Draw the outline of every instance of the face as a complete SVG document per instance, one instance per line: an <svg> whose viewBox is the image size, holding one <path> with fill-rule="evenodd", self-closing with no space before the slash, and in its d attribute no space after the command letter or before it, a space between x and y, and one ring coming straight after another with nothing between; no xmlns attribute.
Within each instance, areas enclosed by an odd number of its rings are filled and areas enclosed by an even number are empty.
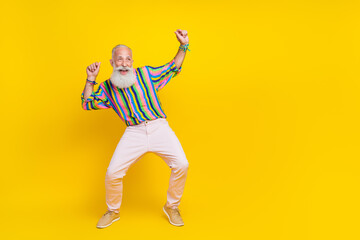
<svg viewBox="0 0 360 240"><path fill-rule="evenodd" d="M131 51L128 48L124 47L118 47L117 49L116 47L114 54L113 59L110 60L110 62L113 67L113 72L110 79L113 85L117 86L119 88L126 88L132 86L136 81L136 75L134 74L134 70L132 66L133 62Z"/></svg>
<svg viewBox="0 0 360 240"><path fill-rule="evenodd" d="M119 68L121 69L120 72L121 75L125 75L129 72L125 68L131 68L133 63L132 55L130 50L128 48L124 47L118 47L117 49L116 47L114 54L113 59L110 60L111 65L114 67L118 67L122 66L123 68Z"/></svg>

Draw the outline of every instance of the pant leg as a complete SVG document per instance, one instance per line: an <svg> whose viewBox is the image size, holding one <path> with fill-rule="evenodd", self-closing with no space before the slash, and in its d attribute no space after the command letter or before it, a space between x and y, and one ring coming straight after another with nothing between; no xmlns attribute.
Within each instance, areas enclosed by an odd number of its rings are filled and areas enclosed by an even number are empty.
<svg viewBox="0 0 360 240"><path fill-rule="evenodd" d="M108 210L113 211L119 213L122 199L123 187L123 178L126 174L131 165L138 161L147 151L147 139L146 134L144 130L140 128L135 126L130 126L132 127L127 127L116 148L109 165L107 169L105 180L106 196L106 202Z"/></svg>
<svg viewBox="0 0 360 240"><path fill-rule="evenodd" d="M153 130L151 128L148 135L149 137L149 148L151 152L153 152L162 158L171 169L171 173L169 181L169 186L167 192L167 200L166 205L169 207L174 208L179 206L184 190L189 164L181 144L176 135L169 125L166 119L160 119L157 124L152 125Z"/></svg>

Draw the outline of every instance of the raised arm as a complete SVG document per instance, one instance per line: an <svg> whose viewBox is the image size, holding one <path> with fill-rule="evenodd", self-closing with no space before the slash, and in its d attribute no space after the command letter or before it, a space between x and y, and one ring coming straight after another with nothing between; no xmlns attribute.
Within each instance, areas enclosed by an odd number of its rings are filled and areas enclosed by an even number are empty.
<svg viewBox="0 0 360 240"><path fill-rule="evenodd" d="M189 42L188 34L186 30L177 29L175 32L177 38L181 45L182 46L188 46ZM179 48L177 53L174 59L175 59L175 64L178 69L180 69L185 58L186 53L186 49L184 50L180 48Z"/></svg>
<svg viewBox="0 0 360 240"><path fill-rule="evenodd" d="M147 72L156 89L158 91L164 87L172 78L176 76L181 72L182 68L182 64L184 60L187 49L189 51L188 47L189 39L186 30L177 29L175 33L179 42L181 44L178 51L176 55L172 60L165 64L161 66L156 67L152 66L145 66L143 70Z"/></svg>
<svg viewBox="0 0 360 240"><path fill-rule="evenodd" d="M111 107L111 102L107 99L104 88L103 83L99 84L99 86L95 93L94 90L94 84L98 84L95 81L98 74L99 73L100 63L96 62L87 67L86 70L87 74L87 78L84 89L81 95L82 107L85 110L91 110L106 109Z"/></svg>
<svg viewBox="0 0 360 240"><path fill-rule="evenodd" d="M91 83L87 81L86 81L84 89L82 95L83 95L85 99L89 98L90 96L94 91L94 85L95 81L100 69L100 64L102 63L95 62L87 67L86 70L87 76L87 80L88 80L94 83Z"/></svg>

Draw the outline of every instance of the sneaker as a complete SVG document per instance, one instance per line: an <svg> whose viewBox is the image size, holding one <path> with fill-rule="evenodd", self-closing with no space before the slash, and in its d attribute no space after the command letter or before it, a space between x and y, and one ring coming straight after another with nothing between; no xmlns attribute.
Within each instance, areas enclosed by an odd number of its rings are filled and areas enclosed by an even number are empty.
<svg viewBox="0 0 360 240"><path fill-rule="evenodd" d="M178 208L173 209L168 207L166 205L162 208L169 219L169 221L172 225L177 226L183 226L184 224L184 223L181 217L180 212Z"/></svg>
<svg viewBox="0 0 360 240"><path fill-rule="evenodd" d="M98 222L97 224L97 228L105 228L109 226L114 222L119 220L120 218L120 214L115 212L111 211L108 210L101 218Z"/></svg>

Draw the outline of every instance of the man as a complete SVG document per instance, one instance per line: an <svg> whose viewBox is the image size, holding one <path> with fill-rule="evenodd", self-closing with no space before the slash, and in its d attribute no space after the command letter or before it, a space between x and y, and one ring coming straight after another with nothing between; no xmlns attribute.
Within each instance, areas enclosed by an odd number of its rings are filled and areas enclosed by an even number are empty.
<svg viewBox="0 0 360 240"><path fill-rule="evenodd" d="M165 86L171 79L180 73L185 56L189 43L188 35L186 30L177 29L175 33L180 45L176 56L168 63L160 67L142 66L134 69L132 51L128 46L118 45L113 48L110 63L113 67L113 72L110 79L100 83L98 89L94 92L95 81L100 69L100 63L96 62L87 67L87 78L85 87L81 96L83 110L95 110L112 108L125 123L127 127L116 148L106 172L105 181L107 211L97 223L97 228L104 228L109 226L114 222L120 219L119 211L122 199L123 178L130 166L136 162L147 152L153 152L162 158L171 169L171 173L167 195L167 201L162 209L168 217L171 224L177 226L183 226L184 224L178 208L184 189L189 164L181 145L178 139L166 120L166 116L161 107L161 103L156 93Z"/></svg>

